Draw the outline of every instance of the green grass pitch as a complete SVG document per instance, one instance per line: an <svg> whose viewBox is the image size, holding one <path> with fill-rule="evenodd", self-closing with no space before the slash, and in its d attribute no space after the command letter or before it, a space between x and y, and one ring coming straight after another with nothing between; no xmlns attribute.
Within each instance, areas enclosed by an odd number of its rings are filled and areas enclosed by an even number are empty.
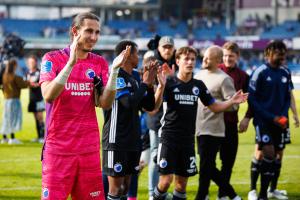
<svg viewBox="0 0 300 200"><path fill-rule="evenodd" d="M36 137L34 119L32 114L27 113L28 93L28 89L22 91L23 121L23 128L21 132L16 133L16 137L22 140L23 145L14 145L0 144L0 200L27 200L40 199L41 187L41 168L40 155L42 145L30 142L30 140ZM288 191L289 200L300 200L300 129L295 129L291 123L291 130L292 144L288 145L285 151L282 170L278 186L279 189L283 189ZM239 135L239 148L237 157L232 176L231 182L238 193L246 200L249 189L249 181L250 162L253 154L254 146L254 130L251 124L249 130L245 133ZM139 178L138 200L148 200L147 174L147 168L145 168ZM198 175L189 180L187 189L188 199L193 199L197 190L198 179ZM210 199L216 199L217 187L213 182L210 188ZM300 91L296 91L295 95L297 102L298 112L300 115ZM0 115L2 119L3 101L2 92L0 95ZM102 120L101 111L98 109L99 124L102 130ZM245 105L241 105L240 116L244 115ZM168 192L173 192L171 187ZM197 164L200 162L198 158Z"/></svg>

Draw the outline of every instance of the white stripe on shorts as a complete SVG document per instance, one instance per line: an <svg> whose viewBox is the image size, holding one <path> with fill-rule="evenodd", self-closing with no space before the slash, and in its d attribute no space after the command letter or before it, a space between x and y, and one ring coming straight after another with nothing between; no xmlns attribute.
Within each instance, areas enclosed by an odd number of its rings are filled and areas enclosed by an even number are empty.
<svg viewBox="0 0 300 200"><path fill-rule="evenodd" d="M112 107L111 116L110 130L109 137L109 143L115 143L116 133L117 118L118 106L118 102L116 99L113 103Z"/></svg>

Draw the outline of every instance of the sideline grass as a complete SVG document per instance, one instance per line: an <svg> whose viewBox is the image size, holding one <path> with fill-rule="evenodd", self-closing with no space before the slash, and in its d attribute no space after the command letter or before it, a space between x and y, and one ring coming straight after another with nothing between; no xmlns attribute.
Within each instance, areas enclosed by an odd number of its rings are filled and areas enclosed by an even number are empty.
<svg viewBox="0 0 300 200"><path fill-rule="evenodd" d="M16 134L17 138L21 139L24 144L11 146L6 144L0 146L0 200L28 200L39 199L41 190L41 164L40 160L41 144L31 143L30 140L36 137L34 120L32 114L27 113L28 94L28 90L22 90L23 122L23 130ZM278 188L288 190L289 200L300 200L300 192L299 188L300 182L300 130L291 125L292 139L292 144L288 145L285 152L282 171L279 182ZM239 149L231 181L238 194L239 194L246 200L249 187L249 178L250 162L254 148L254 131L251 125L248 132L240 135ZM139 200L148 200L147 171L147 167L141 174L139 182L139 189L138 196ZM198 176L191 178L188 184L188 199L193 199L197 190ZM216 199L216 195L217 187L212 183L210 190L210 199ZM297 100L298 110L300 114L300 91L296 91L295 96ZM3 102L2 92L0 95L0 115L2 118ZM101 111L97 110L100 127L102 127L102 120ZM242 104L240 113L244 114L245 105ZM169 192L173 191L170 188ZM0 125L2 120L1 118ZM197 165L199 160L198 158Z"/></svg>

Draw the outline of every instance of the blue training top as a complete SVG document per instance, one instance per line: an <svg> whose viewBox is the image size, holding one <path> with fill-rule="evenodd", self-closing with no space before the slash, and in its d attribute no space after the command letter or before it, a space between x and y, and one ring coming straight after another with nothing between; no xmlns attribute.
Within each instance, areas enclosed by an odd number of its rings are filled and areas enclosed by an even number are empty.
<svg viewBox="0 0 300 200"><path fill-rule="evenodd" d="M284 116L288 117L288 110L290 106L290 91L294 88L291 79L291 74L286 66L281 66L278 68L273 68L268 64L263 64L254 71L251 77L249 84L249 96L248 100L254 115L254 125L263 125L266 123L273 123L275 116Z"/></svg>

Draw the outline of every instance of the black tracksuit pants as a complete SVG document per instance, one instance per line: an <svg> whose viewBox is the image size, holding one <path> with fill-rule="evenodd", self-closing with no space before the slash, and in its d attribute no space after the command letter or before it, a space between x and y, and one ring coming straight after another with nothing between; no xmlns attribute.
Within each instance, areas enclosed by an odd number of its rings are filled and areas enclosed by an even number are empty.
<svg viewBox="0 0 300 200"><path fill-rule="evenodd" d="M213 180L219 187L223 188L226 194L226 196L229 196L232 200L236 195L236 194L232 186L222 177L221 173L216 167L216 157L219 150L220 146L224 139L224 138L220 137L216 137L208 135L202 135L197 137L198 151L200 158L200 168L199 181L198 190L196 198L196 200L204 200L206 196L208 193L210 182L210 180Z"/></svg>

